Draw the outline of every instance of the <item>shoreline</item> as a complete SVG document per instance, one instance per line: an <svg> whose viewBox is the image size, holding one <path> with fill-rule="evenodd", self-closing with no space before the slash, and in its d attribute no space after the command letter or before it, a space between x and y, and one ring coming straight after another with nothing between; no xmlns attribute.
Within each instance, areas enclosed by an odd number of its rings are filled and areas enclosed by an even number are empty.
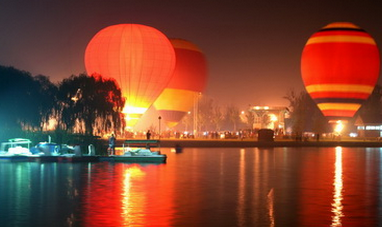
<svg viewBox="0 0 382 227"><path fill-rule="evenodd" d="M160 147L166 147L173 148L177 147L182 148L201 148L224 147L246 148L249 147L334 147L338 146L345 147L382 147L382 141L376 141L378 140L370 141L345 141L347 140L339 141L331 141L327 140L319 141L293 141L287 140L265 141L261 141L246 139L244 140L232 139L181 139L160 139L159 141ZM121 139L121 146L123 142ZM143 143L146 140L142 140Z"/></svg>

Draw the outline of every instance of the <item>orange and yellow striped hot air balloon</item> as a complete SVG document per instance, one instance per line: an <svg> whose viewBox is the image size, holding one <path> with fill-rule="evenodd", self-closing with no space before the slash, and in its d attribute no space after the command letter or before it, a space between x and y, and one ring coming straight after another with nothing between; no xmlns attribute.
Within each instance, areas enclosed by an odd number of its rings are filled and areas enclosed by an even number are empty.
<svg viewBox="0 0 382 227"><path fill-rule="evenodd" d="M364 100L366 100L372 92L379 77L380 63L380 57L378 48L373 38L361 28L349 22L336 22L328 25L312 35L308 40L302 52L301 65L302 78L306 89L309 94L317 104L322 113L330 120L346 120L352 117L361 106Z"/></svg>
<svg viewBox="0 0 382 227"><path fill-rule="evenodd" d="M155 102L154 106L165 122L168 127L175 127L183 117L190 111L198 97L199 93L203 91L206 85L207 77L207 70L206 61L203 53L196 45L186 40L180 39L170 39L175 51L176 57L176 64L173 77L168 85Z"/></svg>
<svg viewBox="0 0 382 227"><path fill-rule="evenodd" d="M126 100L124 110L128 126L133 127L141 117L161 93L172 78L176 59L174 49L169 40L163 33L156 29L148 26L137 24L120 24L107 27L98 32L90 41L87 46L85 53L85 67L89 75L99 74L107 78L114 78L121 88L122 93Z"/></svg>

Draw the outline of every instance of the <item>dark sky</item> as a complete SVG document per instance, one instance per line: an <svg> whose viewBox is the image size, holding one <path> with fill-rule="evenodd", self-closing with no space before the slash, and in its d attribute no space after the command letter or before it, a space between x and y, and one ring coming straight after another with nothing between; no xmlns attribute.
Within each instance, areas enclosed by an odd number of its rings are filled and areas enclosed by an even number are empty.
<svg viewBox="0 0 382 227"><path fill-rule="evenodd" d="M41 0L0 0L0 65L12 66L32 73L32 75L42 74L50 77L52 81L59 81L73 74L77 75L85 71L83 60L85 48L90 39L101 29L110 25L122 23L135 23L148 25L157 28L170 38L181 38L191 41L200 47L205 54L208 62L209 72L208 84L205 94L223 104L233 104L243 109L249 105L285 105L289 103L282 97L292 88L298 91L303 89L300 71L300 56L306 41L312 34L328 23L339 21L347 21L357 24L371 34L379 45L382 46L382 7L379 0L340 1L332 0L267 1L227 0L171 0Z"/></svg>

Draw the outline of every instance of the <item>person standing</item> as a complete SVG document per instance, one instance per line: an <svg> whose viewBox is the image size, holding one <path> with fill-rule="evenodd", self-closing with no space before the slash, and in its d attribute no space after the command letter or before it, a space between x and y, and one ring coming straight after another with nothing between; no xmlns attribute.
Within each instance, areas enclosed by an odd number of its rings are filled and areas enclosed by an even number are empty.
<svg viewBox="0 0 382 227"><path fill-rule="evenodd" d="M149 129L146 134L147 141L148 139L149 141L151 137L151 133Z"/></svg>
<svg viewBox="0 0 382 227"><path fill-rule="evenodd" d="M116 139L113 133L112 133L109 139L109 143L108 154L110 155L114 155L115 153L115 145Z"/></svg>

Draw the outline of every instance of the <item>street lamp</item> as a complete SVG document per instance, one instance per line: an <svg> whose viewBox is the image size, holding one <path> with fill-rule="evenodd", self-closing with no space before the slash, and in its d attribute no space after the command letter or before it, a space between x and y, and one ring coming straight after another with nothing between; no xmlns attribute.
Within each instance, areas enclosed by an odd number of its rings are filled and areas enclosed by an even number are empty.
<svg viewBox="0 0 382 227"><path fill-rule="evenodd" d="M161 116L158 117L159 125L159 138L160 140L161 132Z"/></svg>

